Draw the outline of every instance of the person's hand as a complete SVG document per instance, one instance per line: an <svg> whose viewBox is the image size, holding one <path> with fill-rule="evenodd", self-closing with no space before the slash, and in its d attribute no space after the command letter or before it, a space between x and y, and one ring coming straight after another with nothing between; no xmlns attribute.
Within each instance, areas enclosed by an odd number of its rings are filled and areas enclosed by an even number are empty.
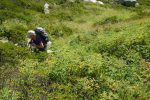
<svg viewBox="0 0 150 100"><path fill-rule="evenodd" d="M33 52L36 48L36 45L37 44L33 43L31 45L30 43L30 48Z"/></svg>
<svg viewBox="0 0 150 100"><path fill-rule="evenodd" d="M36 47L36 45L37 44L34 43L30 44L31 46Z"/></svg>

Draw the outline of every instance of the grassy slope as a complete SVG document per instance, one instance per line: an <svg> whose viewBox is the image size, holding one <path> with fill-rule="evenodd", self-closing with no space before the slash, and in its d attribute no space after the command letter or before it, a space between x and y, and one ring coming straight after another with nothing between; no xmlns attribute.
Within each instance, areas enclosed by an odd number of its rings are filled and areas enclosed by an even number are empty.
<svg viewBox="0 0 150 100"><path fill-rule="evenodd" d="M2 51L0 52L3 56L4 62L1 62L1 67L0 71L4 74L0 74L1 79L0 84L1 93L0 98L5 99L15 99L19 98L26 99L39 99L43 98L48 99L82 99L121 99L125 100L127 99L131 100L136 99L149 99L149 88L150 84L148 80L149 78L149 70L150 64L149 59L150 45L150 33L149 29L150 25L149 8L147 1L143 1L141 7L137 8L128 8L116 5L109 5L101 6L89 3L66 3L56 6L51 3L50 8L50 14L44 15L42 11L42 6L45 2L39 3L34 1L30 2L25 1L15 2L4 0L0 1L3 6L0 10L1 14L1 22L0 35L6 37L10 40L16 43L24 38L27 30L35 28L37 26L43 26L48 32L53 44L51 49L56 52L48 55L44 53L37 54L31 53L27 50L21 47L17 47L16 49L10 49L14 47L13 43L7 47L8 44L2 44L0 48ZM16 56L17 65L9 63ZM24 46L25 39L18 44ZM36 5L34 7L30 6L32 4ZM15 53L19 51L21 53ZM23 38L18 38L19 36ZM8 55L13 55L9 57Z"/></svg>

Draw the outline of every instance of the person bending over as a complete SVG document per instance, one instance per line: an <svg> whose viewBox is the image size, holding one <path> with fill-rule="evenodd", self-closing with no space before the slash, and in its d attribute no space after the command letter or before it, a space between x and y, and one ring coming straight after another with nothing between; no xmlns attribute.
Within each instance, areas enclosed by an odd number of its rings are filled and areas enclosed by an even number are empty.
<svg viewBox="0 0 150 100"><path fill-rule="evenodd" d="M45 44L41 36L35 33L35 31L31 30L30 29L27 33L27 37L30 39L29 44L31 50L36 51L36 50L41 51L45 51L46 49L46 42Z"/></svg>

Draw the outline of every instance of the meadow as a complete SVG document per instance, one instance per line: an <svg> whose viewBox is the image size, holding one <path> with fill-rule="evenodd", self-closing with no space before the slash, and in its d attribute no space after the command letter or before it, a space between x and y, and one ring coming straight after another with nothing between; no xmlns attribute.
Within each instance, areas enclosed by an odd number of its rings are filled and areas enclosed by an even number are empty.
<svg viewBox="0 0 150 100"><path fill-rule="evenodd" d="M150 0L138 0L140 5L139 7L126 7L115 3L110 5L107 0L102 0L106 5L100 5L87 2L82 2L82 0L75 0L75 2L70 2L67 0L0 0L0 39L6 39L10 42L6 43L0 42L0 100L149 100L150 98L150 29ZM35 53L30 51L26 44L26 34L28 30L33 29L38 26L40 26L45 28L52 42L52 46L48 49L54 51L49 54L45 52ZM49 7L50 13L45 15L42 8L46 1L51 6ZM18 46L14 45L18 43Z"/></svg>

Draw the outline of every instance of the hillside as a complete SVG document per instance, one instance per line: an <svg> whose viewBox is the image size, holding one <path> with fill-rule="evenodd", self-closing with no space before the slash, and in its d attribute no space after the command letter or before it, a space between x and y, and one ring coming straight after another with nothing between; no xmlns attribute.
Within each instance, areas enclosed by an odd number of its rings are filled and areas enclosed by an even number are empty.
<svg viewBox="0 0 150 100"><path fill-rule="evenodd" d="M77 0L74 2L70 2L66 0L0 0L0 40L8 40L9 42L4 43L0 41L0 100L115 100L150 100L150 29L150 0L138 0L140 7L127 7L114 3L111 5L107 2L110 0L102 0L105 5L101 5ZM31 52L27 46L26 35L27 31L33 29L38 26L40 26L45 28L52 42L52 45L49 49L53 51L52 53L41 52L39 53ZM43 7L46 1L49 5L50 14L44 14Z"/></svg>

